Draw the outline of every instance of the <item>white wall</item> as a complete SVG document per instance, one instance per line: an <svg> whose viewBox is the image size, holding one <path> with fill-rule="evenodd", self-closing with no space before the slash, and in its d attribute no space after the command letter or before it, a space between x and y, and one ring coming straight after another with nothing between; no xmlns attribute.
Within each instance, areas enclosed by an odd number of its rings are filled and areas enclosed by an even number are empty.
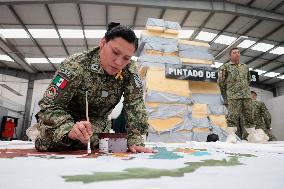
<svg viewBox="0 0 284 189"><path fill-rule="evenodd" d="M35 115L40 109L38 103L41 98L42 98L44 93L51 81L51 79L46 79L44 80L37 80L34 82L34 86L32 98L30 113L31 122L30 126L36 123Z"/></svg>
<svg viewBox="0 0 284 189"><path fill-rule="evenodd" d="M267 100L265 103L270 112L272 116L272 123L271 128L272 126L272 132L276 137L279 141L280 140L284 141L284 117L283 119L284 111L284 95L282 96L277 97Z"/></svg>
<svg viewBox="0 0 284 189"><path fill-rule="evenodd" d="M277 95L280 96L284 95L284 86L279 86L277 89Z"/></svg>
<svg viewBox="0 0 284 189"><path fill-rule="evenodd" d="M4 98L9 101L9 100L13 102L13 104L25 105L27 92L28 86L28 80L15 77L6 75L0 74L0 82L2 82L16 91L23 95L24 96L19 96L8 90L7 89L0 86L0 97Z"/></svg>
<svg viewBox="0 0 284 189"><path fill-rule="evenodd" d="M3 116L10 116L18 118L18 124L16 130L16 134L18 137L20 136L23 124L23 114L24 114L26 98L28 86L28 80L15 77L6 75L0 74L0 82L5 84L13 89L23 95L24 96L19 96L15 94L7 89L1 86L0 87L0 106L1 110L0 119L1 121Z"/></svg>
<svg viewBox="0 0 284 189"><path fill-rule="evenodd" d="M251 90L255 91L257 94L257 98L259 101L263 101L264 102L272 98L273 98L273 93L269 91L256 88L252 87L251 86Z"/></svg>

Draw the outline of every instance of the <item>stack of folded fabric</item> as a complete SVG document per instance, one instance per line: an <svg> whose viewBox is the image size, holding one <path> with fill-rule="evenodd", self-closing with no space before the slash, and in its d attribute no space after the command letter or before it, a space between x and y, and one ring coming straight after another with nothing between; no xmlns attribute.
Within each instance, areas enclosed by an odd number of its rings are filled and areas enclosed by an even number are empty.
<svg viewBox="0 0 284 189"><path fill-rule="evenodd" d="M226 108L222 104L219 88L216 82L197 81L173 79L167 78L165 69L166 65L189 65L195 67L210 67L213 61L213 57L210 53L209 48L209 44L202 42L177 39L180 28L179 23L165 21L161 19L155 19L149 18L146 24L146 30L141 33L140 44L144 43L144 47L138 58L138 63L141 76L143 80L145 93L145 100L149 118L148 122L150 126L147 141L180 142L196 140L197 141L206 141L207 135L211 132L218 134L220 140L225 140L226 134L223 129L226 127ZM210 132L208 128L212 128Z"/></svg>

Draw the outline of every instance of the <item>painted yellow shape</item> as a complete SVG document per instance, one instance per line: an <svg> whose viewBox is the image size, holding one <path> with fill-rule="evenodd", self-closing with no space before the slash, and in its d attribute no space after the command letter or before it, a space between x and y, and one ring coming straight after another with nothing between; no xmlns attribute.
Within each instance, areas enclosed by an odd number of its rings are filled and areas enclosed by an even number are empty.
<svg viewBox="0 0 284 189"><path fill-rule="evenodd" d="M175 126L183 121L183 119L178 117L171 117L173 118L163 119L149 119L148 122L151 127L157 131L163 131L171 128Z"/></svg>
<svg viewBox="0 0 284 189"><path fill-rule="evenodd" d="M196 152L196 150L192 148L179 148L175 150L177 151L175 152L181 152L189 154L192 154Z"/></svg>
<svg viewBox="0 0 284 189"><path fill-rule="evenodd" d="M210 120L212 124L212 125L221 127L222 128L226 128L227 126L226 118L225 115L209 115Z"/></svg>
<svg viewBox="0 0 284 189"><path fill-rule="evenodd" d="M167 79L165 76L165 70L161 68L149 68L147 72L146 81L146 87L149 92L152 90L155 91L164 92L181 96L187 97L191 97L191 92L189 89L188 81L184 80Z"/></svg>
<svg viewBox="0 0 284 189"><path fill-rule="evenodd" d="M195 132L202 132L200 133L205 132L209 132L209 129L207 128L193 128L192 131Z"/></svg>
<svg viewBox="0 0 284 189"><path fill-rule="evenodd" d="M192 93L207 94L220 94L220 90L218 85L216 84L218 83L209 82L193 81L189 81L189 88Z"/></svg>
<svg viewBox="0 0 284 189"><path fill-rule="evenodd" d="M210 65L212 64L212 60L195 59L189 58L180 58L180 59L183 65L184 64L205 64Z"/></svg>
<svg viewBox="0 0 284 189"><path fill-rule="evenodd" d="M127 153L113 153L112 156L122 158L128 157L130 155Z"/></svg>

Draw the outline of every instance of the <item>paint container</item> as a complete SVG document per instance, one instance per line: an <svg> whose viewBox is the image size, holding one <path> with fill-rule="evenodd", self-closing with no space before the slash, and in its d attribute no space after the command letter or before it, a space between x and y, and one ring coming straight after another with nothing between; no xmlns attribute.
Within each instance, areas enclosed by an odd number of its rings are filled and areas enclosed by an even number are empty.
<svg viewBox="0 0 284 189"><path fill-rule="evenodd" d="M99 140L99 151L103 153L114 153L127 152L127 137L126 133L100 133L98 134Z"/></svg>

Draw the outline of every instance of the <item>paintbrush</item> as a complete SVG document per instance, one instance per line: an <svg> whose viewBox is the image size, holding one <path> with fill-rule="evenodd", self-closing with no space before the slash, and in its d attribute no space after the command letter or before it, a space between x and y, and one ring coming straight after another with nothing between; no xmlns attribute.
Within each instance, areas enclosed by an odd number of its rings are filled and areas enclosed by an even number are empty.
<svg viewBox="0 0 284 189"><path fill-rule="evenodd" d="M90 119L89 121L88 111L88 91L86 91L86 118L89 123ZM87 146L87 152L89 156L91 153L91 151L90 138L89 138Z"/></svg>

